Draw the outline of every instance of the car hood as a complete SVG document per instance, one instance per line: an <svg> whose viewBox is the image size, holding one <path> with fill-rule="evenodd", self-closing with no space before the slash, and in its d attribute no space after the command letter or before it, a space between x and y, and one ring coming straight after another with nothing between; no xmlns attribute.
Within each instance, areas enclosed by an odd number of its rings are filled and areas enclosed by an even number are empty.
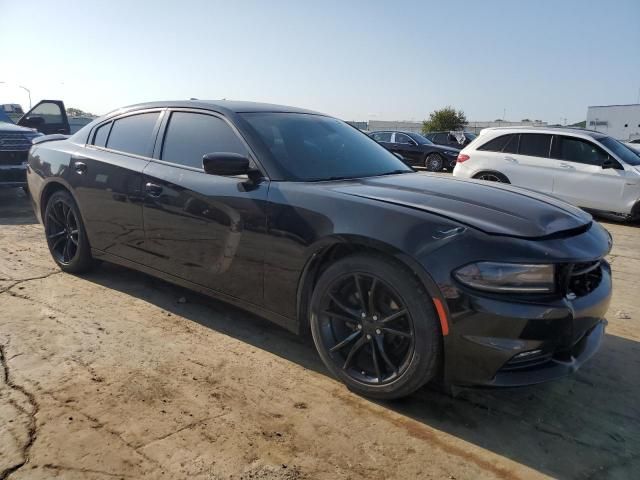
<svg viewBox="0 0 640 480"><path fill-rule="evenodd" d="M524 238L536 238L552 236L561 232L586 230L593 220L589 214L558 199L532 191L507 185L471 180L459 180L448 177L416 173L364 178L354 181L325 183L325 188L345 194L419 210L442 216L481 230L489 234L502 235Z"/></svg>
<svg viewBox="0 0 640 480"><path fill-rule="evenodd" d="M7 133L32 133L36 131L35 129L19 126L15 124L11 123L5 122L0 121L0 132Z"/></svg>

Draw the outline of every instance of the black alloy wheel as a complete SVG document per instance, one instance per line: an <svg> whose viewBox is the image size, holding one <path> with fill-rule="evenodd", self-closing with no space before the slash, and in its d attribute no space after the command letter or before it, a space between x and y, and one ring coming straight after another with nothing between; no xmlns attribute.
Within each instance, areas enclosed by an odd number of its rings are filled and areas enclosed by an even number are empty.
<svg viewBox="0 0 640 480"><path fill-rule="evenodd" d="M322 275L312 299L312 330L316 346L323 360L329 369L352 389L365 395L390 399L405 395L417 389L434 375L440 350L439 331L433 310L425 294L415 296L423 290L397 266L386 259L364 256L355 256L343 260L332 266Z"/></svg>
<svg viewBox="0 0 640 480"><path fill-rule="evenodd" d="M65 191L56 191L48 201L44 214L44 222L46 238L50 252L54 260L63 271L78 273L85 271L91 268L93 261L80 213L71 195Z"/></svg>
<svg viewBox="0 0 640 480"><path fill-rule="evenodd" d="M510 183L507 178L503 175L497 172L482 172L478 174L473 178L482 180L503 183Z"/></svg>
<svg viewBox="0 0 640 480"><path fill-rule="evenodd" d="M443 160L440 155L435 153L430 153L426 158L425 162L425 166L428 171L437 172L441 171L443 167Z"/></svg>

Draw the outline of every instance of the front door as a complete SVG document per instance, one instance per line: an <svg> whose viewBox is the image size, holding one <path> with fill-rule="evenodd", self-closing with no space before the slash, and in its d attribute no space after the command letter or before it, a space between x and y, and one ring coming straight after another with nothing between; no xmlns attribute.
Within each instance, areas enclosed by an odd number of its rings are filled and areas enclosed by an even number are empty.
<svg viewBox="0 0 640 480"><path fill-rule="evenodd" d="M228 177L206 174L202 167L202 156L208 153L231 152L249 156L248 149L232 127L222 118L211 114L194 111L173 111L156 148L155 159L145 168L143 182L146 192L143 210L146 240L144 249L154 256L153 266L161 271L260 306L263 302L263 287L264 237L266 233L266 213L268 182L252 183L245 177Z"/></svg>
<svg viewBox="0 0 640 480"><path fill-rule="evenodd" d="M422 158L423 154L416 142L407 135L396 131L393 148L392 146L393 151L400 153L407 161L407 163L423 165Z"/></svg>
<svg viewBox="0 0 640 480"><path fill-rule="evenodd" d="M627 173L618 163L614 161L619 168L602 169L603 162L609 159L609 155L600 147L589 141L575 137L561 136L555 136L553 152L555 169L553 194L577 206L588 208L617 212L621 211L627 178Z"/></svg>
<svg viewBox="0 0 640 480"><path fill-rule="evenodd" d="M34 128L44 134L61 134L70 135L70 128L64 105L62 101L54 100L44 100L40 102L18 120L17 124L25 127Z"/></svg>

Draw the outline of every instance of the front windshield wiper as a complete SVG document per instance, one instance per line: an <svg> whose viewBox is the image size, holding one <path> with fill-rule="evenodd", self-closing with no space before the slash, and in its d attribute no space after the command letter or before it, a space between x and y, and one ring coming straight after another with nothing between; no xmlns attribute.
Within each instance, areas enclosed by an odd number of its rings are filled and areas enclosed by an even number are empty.
<svg viewBox="0 0 640 480"><path fill-rule="evenodd" d="M415 171L411 170L401 169L398 169L391 171L380 174L378 176L392 175L397 174L412 173Z"/></svg>

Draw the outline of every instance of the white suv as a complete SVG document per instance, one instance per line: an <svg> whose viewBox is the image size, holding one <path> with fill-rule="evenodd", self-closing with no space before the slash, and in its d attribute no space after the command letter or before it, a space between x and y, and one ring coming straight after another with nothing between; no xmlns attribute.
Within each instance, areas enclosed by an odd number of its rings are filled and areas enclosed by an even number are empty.
<svg viewBox="0 0 640 480"><path fill-rule="evenodd" d="M629 218L640 219L640 155L612 137L593 131L569 128L542 128L505 127L484 129L478 137L459 153L453 176L509 183L556 196L580 207L621 214Z"/></svg>

